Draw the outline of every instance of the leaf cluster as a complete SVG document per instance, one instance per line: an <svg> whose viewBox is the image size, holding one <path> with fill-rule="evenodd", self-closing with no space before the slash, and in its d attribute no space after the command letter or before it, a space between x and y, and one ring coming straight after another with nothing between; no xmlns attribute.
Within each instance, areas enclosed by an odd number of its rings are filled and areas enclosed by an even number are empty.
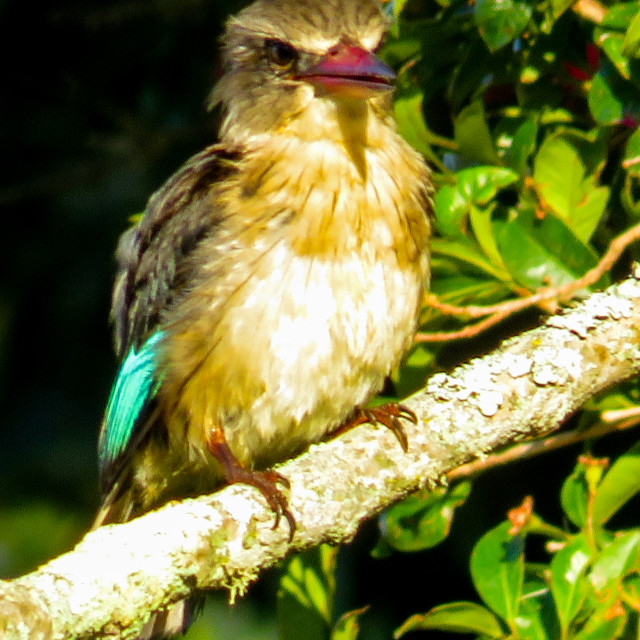
<svg viewBox="0 0 640 640"><path fill-rule="evenodd" d="M565 529L550 525L532 511L532 501L526 500L521 508L511 511L509 519L484 534L474 547L470 562L470 571L474 585L483 603L455 602L437 606L426 613L411 616L396 632L395 637L399 638L409 631L435 629L473 634L477 638L520 638L528 640L548 640L555 638L578 640L612 640L616 638L637 638L640 603L640 527L618 530L609 527L611 520L640 490L640 443L624 454L605 472L607 461L583 456L562 486L560 500L565 517L571 526ZM532 536L544 536L550 559L546 562L529 562L526 557L526 543Z"/></svg>
<svg viewBox="0 0 640 640"><path fill-rule="evenodd" d="M432 290L442 302L458 305L493 304L549 288L565 286L595 267L612 238L638 222L640 211L640 134L637 129L640 111L640 15L636 1L602 4L597 0L582 0L576 4L562 0L479 0L470 3L457 0L407 0L390 5L397 21L383 54L400 72L395 110L400 131L432 164L437 190L434 202L437 235L432 244ZM433 347L418 346L400 377L400 392L412 389L411 371L433 363ZM469 318L448 318L426 306L421 325L425 331L457 328ZM596 286L606 286L609 276L604 272Z"/></svg>

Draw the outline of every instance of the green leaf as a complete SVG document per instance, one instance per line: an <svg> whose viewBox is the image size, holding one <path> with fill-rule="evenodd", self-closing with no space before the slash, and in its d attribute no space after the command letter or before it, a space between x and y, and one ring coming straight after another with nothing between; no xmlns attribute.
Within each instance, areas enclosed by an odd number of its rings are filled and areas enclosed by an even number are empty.
<svg viewBox="0 0 640 640"><path fill-rule="evenodd" d="M630 74L629 59L623 54L623 48L624 36L621 34L602 29L598 29L594 34L596 42L602 49L624 79L629 80Z"/></svg>
<svg viewBox="0 0 640 640"><path fill-rule="evenodd" d="M405 4L406 4L407 0L393 0L393 13L396 18L399 16L403 9Z"/></svg>
<svg viewBox="0 0 640 640"><path fill-rule="evenodd" d="M602 72L598 72L593 78L588 93L588 102L591 113L597 122L601 124L613 124L617 123L622 119L623 113L623 104L607 81Z"/></svg>
<svg viewBox="0 0 640 640"><path fill-rule="evenodd" d="M610 195L610 188L603 186L598 186L598 181L596 177L592 175L587 177L582 184L583 196L573 209L568 221L568 225L578 239L585 243L589 241L601 220L606 210Z"/></svg>
<svg viewBox="0 0 640 640"><path fill-rule="evenodd" d="M640 129L636 129L629 138L625 146L624 155L623 159L627 173L632 173L636 175L640 174Z"/></svg>
<svg viewBox="0 0 640 640"><path fill-rule="evenodd" d="M406 141L422 154L431 162L440 166L440 161L429 144L430 136L429 132L425 124L422 109L423 93L416 91L404 92L396 96L394 104L395 113L399 131Z"/></svg>
<svg viewBox="0 0 640 640"><path fill-rule="evenodd" d="M554 18L558 18L562 13L574 4L574 0L551 0L551 5L553 13Z"/></svg>
<svg viewBox="0 0 640 640"><path fill-rule="evenodd" d="M445 256L456 259L473 267L500 280L506 281L511 279L508 273L503 269L499 269L488 260L486 258L478 248L476 244L466 238L463 238L455 242L438 238L434 238L431 242L431 248L434 255Z"/></svg>
<svg viewBox="0 0 640 640"><path fill-rule="evenodd" d="M494 207L488 207L480 208L472 205L470 209L469 217L475 238L483 251L493 264L503 268L505 266L498 249L497 243L494 236L494 229L491 218L491 213Z"/></svg>
<svg viewBox="0 0 640 640"><path fill-rule="evenodd" d="M512 536L508 533L511 526L511 522L504 522L485 534L474 547L470 564L471 574L474 585L485 604L507 622L511 628L515 628L523 585L524 571L524 539L519 535Z"/></svg>
<svg viewBox="0 0 640 640"><path fill-rule="evenodd" d="M601 27L622 31L626 31L638 13L639 9L638 4L634 2L623 1L609 6L600 24Z"/></svg>
<svg viewBox="0 0 640 640"><path fill-rule="evenodd" d="M359 618L369 609L368 605L359 609L350 611L342 615L336 624L330 636L331 640L356 640L359 633ZM305 634L299 636L306 638Z"/></svg>
<svg viewBox="0 0 640 640"><path fill-rule="evenodd" d="M516 623L519 636L522 640L552 640L560 636L557 616L552 598L547 583L541 578L534 576L526 579L523 588L523 594L520 601L520 608Z"/></svg>
<svg viewBox="0 0 640 640"><path fill-rule="evenodd" d="M576 150L571 144L561 137L548 137L541 146L535 158L533 176L540 194L544 199L546 205L563 218L568 218L574 203L578 197L574 194L580 194L580 186L585 176L585 168Z"/></svg>
<svg viewBox="0 0 640 640"><path fill-rule="evenodd" d="M587 520L587 508L589 496L589 492L585 476L585 467L581 464L577 464L570 476L567 477L562 486L560 496L562 508L569 519L576 527L583 528Z"/></svg>
<svg viewBox="0 0 640 640"><path fill-rule="evenodd" d="M623 187L620 194L620 200L626 212L636 220L640 217L640 129L636 129L629 138L625 147L622 165L626 173Z"/></svg>
<svg viewBox="0 0 640 640"><path fill-rule="evenodd" d="M480 166L461 170L456 175L456 185L444 185L435 196L435 210L436 222L439 230L444 236L459 237L464 236L466 231L466 219L471 213L474 206L482 208L490 204L500 190L518 181L518 175L510 169L492 166ZM499 258L496 264L500 264Z"/></svg>
<svg viewBox="0 0 640 640"><path fill-rule="evenodd" d="M622 46L622 52L626 57L631 58L631 57L640 58L640 12L637 12L626 31Z"/></svg>
<svg viewBox="0 0 640 640"><path fill-rule="evenodd" d="M438 630L462 633L471 633L480 634L484 637L491 638L504 638L504 631L499 621L493 613L481 605L471 602L462 601L449 603L435 607L425 614L416 614L407 619L394 633L394 639L398 639L408 632L416 630Z"/></svg>
<svg viewBox="0 0 640 640"><path fill-rule="evenodd" d="M476 25L482 38L490 50L494 51L511 42L521 34L527 25L532 15L532 8L530 4L513 0L477 0L474 15Z"/></svg>
<svg viewBox="0 0 640 640"><path fill-rule="evenodd" d="M296 640L302 637L311 640L325 640L332 621L333 602L335 594L335 571L337 548L325 544L315 549L294 556L288 560L281 574L278 596L277 609L280 640Z"/></svg>
<svg viewBox="0 0 640 640"><path fill-rule="evenodd" d="M534 179L538 192L546 207L562 218L581 241L587 242L593 233L604 212L610 191L604 187L596 187L593 176L587 177L585 166L575 147L562 137L552 136L547 138L540 148L534 162Z"/></svg>
<svg viewBox="0 0 640 640"><path fill-rule="evenodd" d="M596 620L592 619L588 620L584 628L578 633L573 636L571 640L611 640L620 638L619 634L626 622L626 616L622 616L611 619L600 619Z"/></svg>
<svg viewBox="0 0 640 640"><path fill-rule="evenodd" d="M511 140L511 143L505 155L505 160L510 167L522 176L526 174L528 159L535 149L535 145L538 129L536 122L533 118L529 118L520 124L516 130Z"/></svg>
<svg viewBox="0 0 640 640"><path fill-rule="evenodd" d="M579 612L587 593L587 584L584 579L585 574L592 557L592 551L585 537L581 534L556 553L551 563L551 571L550 584L564 638L572 622Z"/></svg>
<svg viewBox="0 0 640 640"><path fill-rule="evenodd" d="M434 205L436 221L437 226L442 235L453 237L461 237L465 235L464 231L469 208L469 202L461 192L459 186L445 185L439 189L434 198Z"/></svg>
<svg viewBox="0 0 640 640"><path fill-rule="evenodd" d="M476 304L491 304L504 299L511 293L511 289L504 284L493 279L483 279L478 276L472 277L461 275L446 275L439 269L435 269L433 285L431 289L441 300L455 304L459 304L465 301L472 301Z"/></svg>
<svg viewBox="0 0 640 640"><path fill-rule="evenodd" d="M593 503L592 511L594 523L601 525L605 523L625 504L640 491L640 441L617 459L599 484Z"/></svg>
<svg viewBox="0 0 640 640"><path fill-rule="evenodd" d="M589 580L596 591L602 591L610 588L610 582L619 582L625 574L637 560L640 544L640 532L633 531L621 534L610 543L599 555L594 561L588 576Z"/></svg>
<svg viewBox="0 0 640 640"><path fill-rule="evenodd" d="M597 259L591 250L580 242L561 220L552 216L546 216L543 220L537 221L531 226L526 226L517 219L507 222L503 227L498 238L498 245L505 264L514 278L528 288L535 289L545 286L558 286L569 283L596 265Z"/></svg>
<svg viewBox="0 0 640 640"><path fill-rule="evenodd" d="M461 170L457 173L457 177L459 189L464 195L468 201L480 206L487 205L497 194L502 189L518 181L519 177L515 172L507 168L492 166L480 166Z"/></svg>
<svg viewBox="0 0 640 640"><path fill-rule="evenodd" d="M495 150L491 133L488 126L482 101L477 100L461 110L454 122L454 128L455 140L458 146L458 153L466 159L482 164L498 164L499 160Z"/></svg>
<svg viewBox="0 0 640 640"><path fill-rule="evenodd" d="M439 489L426 493L413 494L401 502L387 509L378 521L385 542L397 550L405 552L418 551L432 547L438 544L448 535L456 508L464 503L468 496L472 485L466 481L457 485L450 490Z"/></svg>

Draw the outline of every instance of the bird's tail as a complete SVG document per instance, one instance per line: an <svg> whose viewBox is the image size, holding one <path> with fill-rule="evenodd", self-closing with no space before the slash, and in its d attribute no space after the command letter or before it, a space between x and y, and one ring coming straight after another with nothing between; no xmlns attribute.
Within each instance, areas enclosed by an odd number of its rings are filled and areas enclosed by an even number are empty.
<svg viewBox="0 0 640 640"><path fill-rule="evenodd" d="M173 637L186 632L192 623L202 610L205 599L201 596L194 596L188 599L180 601L162 610L152 613L136 640L159 640ZM103 525L127 521L134 516L131 496L125 492L122 496L116 483L105 498L101 508L96 516L91 528L95 529Z"/></svg>
<svg viewBox="0 0 640 640"><path fill-rule="evenodd" d="M153 613L143 628L137 640L158 640L172 637L185 632L189 627L202 608L203 603L203 599L198 597L187 600L183 600L176 603L164 610Z"/></svg>

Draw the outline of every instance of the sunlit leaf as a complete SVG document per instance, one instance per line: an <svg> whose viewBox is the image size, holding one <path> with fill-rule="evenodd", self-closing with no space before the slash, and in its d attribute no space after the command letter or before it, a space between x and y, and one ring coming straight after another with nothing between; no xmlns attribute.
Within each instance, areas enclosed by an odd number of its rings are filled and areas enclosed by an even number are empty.
<svg viewBox="0 0 640 640"><path fill-rule="evenodd" d="M588 95L588 101L591 112L596 120L601 124L611 124L619 122L623 114L623 105L621 100L616 96L612 87L608 84L607 80L602 73L597 73L592 80Z"/></svg>
<svg viewBox="0 0 640 640"><path fill-rule="evenodd" d="M447 256L477 269L500 280L510 280L510 276L504 269L500 269L491 263L471 240L464 238L454 242L438 238L432 239L431 248L434 255Z"/></svg>
<svg viewBox="0 0 640 640"><path fill-rule="evenodd" d="M551 4L553 11L553 15L556 19L573 4L573 0L551 0Z"/></svg>
<svg viewBox="0 0 640 640"><path fill-rule="evenodd" d="M622 533L607 546L594 561L588 576L589 581L598 592L609 587L611 582L619 582L625 574L637 560L640 547L640 531L633 531L626 533Z"/></svg>
<svg viewBox="0 0 640 640"><path fill-rule="evenodd" d="M444 236L461 237L465 235L466 218L469 210L470 204L468 200L461 192L458 186L445 185L437 192L434 200L436 221L439 230Z"/></svg>
<svg viewBox="0 0 640 640"><path fill-rule="evenodd" d="M640 492L640 443L638 443L619 457L608 471L598 486L593 503L593 518L595 523L604 524L635 495Z"/></svg>
<svg viewBox="0 0 640 640"><path fill-rule="evenodd" d="M557 136L547 138L537 153L534 164L534 180L544 206L562 218L581 241L588 241L604 213L609 193L606 187L597 187L593 176L587 176L585 165L575 147L562 137Z"/></svg>
<svg viewBox="0 0 640 640"><path fill-rule="evenodd" d="M481 101L475 101L468 106L462 109L455 120L454 127L455 137L458 147L458 153L467 158L481 164L498 164L498 159L489 128L483 106Z"/></svg>
<svg viewBox="0 0 640 640"><path fill-rule="evenodd" d="M614 617L610 619L603 617L589 619L583 628L577 633L573 635L572 640L610 640L621 637L619 634L624 627L626 622L626 616Z"/></svg>
<svg viewBox="0 0 640 640"><path fill-rule="evenodd" d="M487 205L496 195L498 191L512 184L518 180L518 175L513 171L507 168L492 166L480 166L462 170L457 173L458 184L461 191L468 199L478 205Z"/></svg>
<svg viewBox="0 0 640 640"><path fill-rule="evenodd" d="M552 592L564 637L565 637L570 625L579 612L587 593L587 584L583 579L592 557L593 551L584 536L575 536L577 537L556 553L551 563L551 574L550 583Z"/></svg>
<svg viewBox="0 0 640 640"><path fill-rule="evenodd" d="M294 640L303 637L313 640L324 640L332 622L333 601L335 593L335 568L337 548L329 545L322 546L294 556L288 560L282 572L278 594L277 610L280 640Z"/></svg>
<svg viewBox="0 0 640 640"><path fill-rule="evenodd" d="M520 35L527 25L531 17L532 9L531 4L514 0L477 0L475 11L475 21L481 36L490 50L497 50L511 42Z"/></svg>
<svg viewBox="0 0 640 640"><path fill-rule="evenodd" d="M585 168L576 150L571 144L561 137L548 137L540 148L535 159L533 176L538 190L547 206L557 214L564 218L568 218L575 203L582 195L581 187L585 174Z"/></svg>
<svg viewBox="0 0 640 640"><path fill-rule="evenodd" d="M480 208L472 205L469 215L469 218L474 235L478 243L485 254L492 263L504 268L504 264L501 257L494 234L494 228L492 223L491 214L493 207Z"/></svg>
<svg viewBox="0 0 640 640"><path fill-rule="evenodd" d="M391 507L380 517L379 524L385 542L395 549L405 552L417 551L433 547L438 544L448 535L456 508L464 503L468 496L471 488L470 482L456 484L451 490L437 489L424 494L413 494L401 502Z"/></svg>
<svg viewBox="0 0 640 640"><path fill-rule="evenodd" d="M440 162L429 144L429 133L424 121L422 113L422 105L423 95L419 92L404 93L396 97L394 104L395 112L399 130L402 135L414 148L422 153L428 159L435 164Z"/></svg>
<svg viewBox="0 0 640 640"><path fill-rule="evenodd" d="M475 587L485 604L506 621L511 627L515 627L523 585L524 573L524 539L519 535L510 535L511 522L504 522L485 534L474 547L471 558L470 566L472 578Z"/></svg>
<svg viewBox="0 0 640 640"><path fill-rule="evenodd" d="M447 236L457 237L466 235L467 220L475 206L477 211L490 203L500 190L518 181L518 175L510 169L492 166L480 166L461 170L456 175L456 185L444 185L435 196L435 208L436 222L441 233ZM496 265L500 263L499 259L494 261ZM490 220L485 223L490 225Z"/></svg>
<svg viewBox="0 0 640 640"><path fill-rule="evenodd" d="M516 620L516 625L519 636L523 640L553 640L559 637L560 630L552 597L546 582L541 578L533 576L525 578L518 616Z"/></svg>
<svg viewBox="0 0 640 640"><path fill-rule="evenodd" d="M629 58L633 57L637 58L640 57L640 12L637 12L633 18L626 31L622 46L622 54Z"/></svg>
<svg viewBox="0 0 640 640"><path fill-rule="evenodd" d="M604 15L600 24L601 27L623 31L627 31L632 25L638 13L640 8L637 2L622 1L608 6L608 10Z"/></svg>
<svg viewBox="0 0 640 640"><path fill-rule="evenodd" d="M454 602L435 607L426 614L417 614L410 617L394 632L394 638L398 639L410 631L421 630L438 630L461 633L470 633L479 634L487 638L504 638L504 631L497 617L490 611L484 607L472 602Z"/></svg>
<svg viewBox="0 0 640 640"><path fill-rule="evenodd" d="M521 175L525 174L528 160L534 151L538 128L533 118L529 118L520 124L514 134L509 147L505 155L505 160L510 167Z"/></svg>
<svg viewBox="0 0 640 640"><path fill-rule="evenodd" d="M334 627L329 640L356 640L359 633L359 624L360 618L369 608L368 606L359 609L350 611L342 615ZM302 637L307 637L303 635Z"/></svg>
<svg viewBox="0 0 640 640"><path fill-rule="evenodd" d="M622 77L629 81L630 75L629 59L623 52L623 47L624 37L622 34L600 29L596 33L596 43L601 47Z"/></svg>
<svg viewBox="0 0 640 640"><path fill-rule="evenodd" d="M547 217L531 226L526 226L516 219L504 224L498 239L501 255L510 272L517 281L533 290L544 286L559 286L571 282L596 265L597 261L592 251L580 242L561 220L552 216Z"/></svg>
<svg viewBox="0 0 640 640"><path fill-rule="evenodd" d="M577 464L570 476L567 477L562 486L560 497L563 510L571 522L578 527L582 528L586 524L587 514L587 506L589 495L588 485L585 479L585 467L581 464Z"/></svg>

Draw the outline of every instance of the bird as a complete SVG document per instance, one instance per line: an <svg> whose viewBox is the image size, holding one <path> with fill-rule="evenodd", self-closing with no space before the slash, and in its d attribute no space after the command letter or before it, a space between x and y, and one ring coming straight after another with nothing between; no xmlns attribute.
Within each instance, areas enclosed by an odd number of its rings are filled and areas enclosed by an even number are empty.
<svg viewBox="0 0 640 640"><path fill-rule="evenodd" d="M376 55L390 24L378 0L257 0L229 19L222 37L223 72L209 99L222 113L215 143L190 158L149 200L143 216L121 236L116 252L117 269L110 310L119 365L98 438L103 502L93 526L130 520L173 499L206 493L226 483L242 482L258 488L277 517L285 517L292 537L296 524L285 497L289 480L271 468L340 429L371 420L391 427L406 447L400 418L416 419L403 405L366 408L411 346L425 288L429 288L433 185L424 159L399 134L393 116L394 71ZM160 637L184 627L158 619L145 637Z"/></svg>

